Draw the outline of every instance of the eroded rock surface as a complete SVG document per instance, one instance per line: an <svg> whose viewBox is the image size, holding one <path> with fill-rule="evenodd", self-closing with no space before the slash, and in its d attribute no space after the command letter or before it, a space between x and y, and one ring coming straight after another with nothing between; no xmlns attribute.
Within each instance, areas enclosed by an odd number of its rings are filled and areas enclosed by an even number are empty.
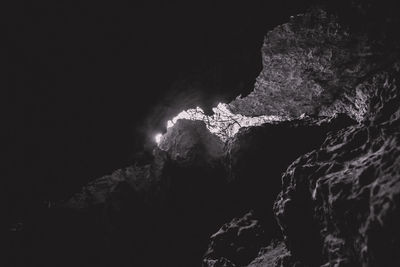
<svg viewBox="0 0 400 267"><path fill-rule="evenodd" d="M362 120L368 107L368 99L366 88L359 82L372 71L378 69L382 62L377 61L365 36L351 34L341 25L336 17L320 9L316 9L312 12L293 17L290 22L277 27L268 33L265 38L262 50L263 69L257 79L254 90L248 96L234 100L229 105L233 112L251 116L256 116L264 114L297 117L303 114L331 115L337 113L345 113L357 120Z"/></svg>
<svg viewBox="0 0 400 267"><path fill-rule="evenodd" d="M165 137L162 144L165 151L156 147L153 152L153 158L147 163L137 164L117 171L110 175L94 180L71 198L64 206L81 222L74 225L67 230L82 233L82 238L87 240L88 225L97 225L89 230L104 239L89 247L88 251L98 246L105 248L110 247L105 254L99 255L105 263L117 258L122 262L126 262L136 266L172 266L178 257L182 261L182 265L194 265L199 262L206 246L208 237L226 218L226 213L221 212L228 201L222 193L227 183L225 172L222 162L222 144L218 137L211 134L202 122L180 121ZM132 250L132 256L125 250ZM202 227L192 227L199 224ZM159 256L153 258L154 253Z"/></svg>
<svg viewBox="0 0 400 267"><path fill-rule="evenodd" d="M330 134L321 148L301 157L290 166L283 176L283 191L276 202L275 211L290 249L295 256L307 263L313 265L320 264L346 266L395 266L400 264L399 248L400 233L395 225L399 225L400 175L399 111L400 105L400 96L396 79L398 74L396 64L391 71L377 74L371 81L377 90L369 111L370 119L359 125L350 127L335 134Z"/></svg>
<svg viewBox="0 0 400 267"><path fill-rule="evenodd" d="M262 210L265 216L270 218L269 231L274 231L275 227L275 221L272 214L268 212L268 207L272 207L277 195L281 189L281 174L293 160L307 152L311 151L323 143L325 137L328 132L338 130L355 123L345 115L341 115L331 118L305 118L291 121L270 123L257 127L244 128L226 145L226 166L230 183L229 193L231 190L235 196L231 198L232 200L231 206L240 214L246 212L250 209Z"/></svg>
<svg viewBox="0 0 400 267"><path fill-rule="evenodd" d="M174 126L168 129L168 130L163 136L159 145L161 149L167 152L172 160L179 161L193 162L197 160L204 160L211 161L220 159L224 152L224 144L217 136L210 133L204 122L200 121L182 120L178 120Z"/></svg>
<svg viewBox="0 0 400 267"><path fill-rule="evenodd" d="M233 101L230 105L231 110L248 116L278 115L297 119L268 123L257 127L243 128L225 144L209 132L203 122L179 120L164 136L159 148L155 148L152 155L112 174L93 181L76 194L59 210L48 235L55 234L50 240L58 245L78 243L73 247L62 247L59 258L65 258L65 266L139 266L282 266L400 266L400 134L400 98L398 81L400 66L394 52L389 49L385 50L362 31L356 33L348 30L337 17L326 11L317 9L292 18L290 22L277 27L267 35L262 49L264 67L257 81L255 90L247 97Z"/></svg>
<svg viewBox="0 0 400 267"><path fill-rule="evenodd" d="M269 240L259 219L251 211L240 218L235 218L230 222L224 225L214 234L210 237L211 241L203 261L205 266L222 266L221 262L229 263L233 266L242 266L247 264L256 257L261 246L268 244Z"/></svg>
<svg viewBox="0 0 400 267"><path fill-rule="evenodd" d="M252 267L267 267L265 266L275 267L292 266L301 267L302 265L298 262L294 261L290 253L283 242L273 242L267 247L261 248L258 256L247 266Z"/></svg>
<svg viewBox="0 0 400 267"><path fill-rule="evenodd" d="M244 128L228 144L222 144L219 138L209 132L203 122L180 120L163 138L161 147L166 151L156 148L153 152L153 158L148 161L117 171L111 175L96 179L71 198L64 206L77 212L77 219L84 223L75 225L75 231L84 233L88 231L85 225L98 225L90 231L105 238L103 245L113 247L109 254L103 255L106 259L120 254L127 243L142 253L127 261L153 267L165 262L170 267L176 257L180 257L182 261L190 265L200 263L207 246L209 236L219 228L224 222L253 208L259 214L257 220L263 221L263 237L259 236L261 244L254 244L252 249L246 247L255 241L243 231L245 240L234 242L244 248L243 255L233 256L236 264L248 263L256 257L261 246L266 246L271 239L281 237L280 230L273 215L272 205L281 188L280 174L284 171L287 165L299 156L321 145L328 131L336 131L355 122L343 114L332 118L307 118L279 123L271 123L256 127ZM233 259L221 257L216 261L227 262ZM250 217L236 221L240 225L246 222ZM163 257L153 258L149 256L153 253L157 253ZM219 244L219 240L214 243Z"/></svg>
<svg viewBox="0 0 400 267"><path fill-rule="evenodd" d="M274 210L281 229L285 243L273 244L261 250L250 266L396 266L400 264L400 235L396 225L400 222L399 172L400 168L399 138L400 126L400 106L398 49L393 38L387 37L387 29L376 21L363 21L370 26L383 32L370 34L348 32L339 25L337 19L324 12L318 11L293 18L290 23L278 27L267 36L263 49L264 68L257 81L255 90L248 96L231 103L231 110L249 115L257 115L265 112L296 117L303 113L323 115L346 113L360 123L350 125L339 131L331 131L321 147L296 159L282 175L283 188L274 205ZM375 2L367 5L359 4L360 19L373 17L372 7L380 6ZM221 254L220 258L209 261L209 266L225 266L217 264L229 262L233 267L235 262ZM370 35L385 36L385 40L369 40ZM390 23L389 29L393 27L394 18L386 18ZM355 27L363 28L361 19ZM236 175L240 175L240 168L232 172ZM305 36L316 36L315 40ZM244 143L240 148L246 151ZM215 246L213 238L210 247ZM239 241L238 236L231 239ZM388 39L390 44L383 44Z"/></svg>

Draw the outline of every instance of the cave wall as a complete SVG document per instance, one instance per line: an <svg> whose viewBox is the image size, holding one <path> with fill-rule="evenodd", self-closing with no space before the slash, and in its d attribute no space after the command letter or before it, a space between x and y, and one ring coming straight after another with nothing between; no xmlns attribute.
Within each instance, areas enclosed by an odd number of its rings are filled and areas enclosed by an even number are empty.
<svg viewBox="0 0 400 267"><path fill-rule="evenodd" d="M398 229L400 196L400 152L399 148L400 98L398 83L400 67L395 39L389 38L394 20L387 19L387 31L377 31L383 22L366 23L374 29L366 33L362 20L369 19L375 0L366 8L357 1L351 1L358 11L358 25L349 25L345 12L335 11L342 3L321 9L316 7L306 13L291 18L289 22L277 27L266 36L263 46L263 68L251 93L230 103L231 111L248 115L284 115L293 119L285 121L268 123L261 126L241 129L237 135L225 144L208 131L203 122L182 120L167 131L160 147L154 147L152 153L143 153L128 167L92 181L69 199L39 213L32 226L35 230L16 231L21 243L31 232L35 235L29 260L43 266L281 266L396 266L400 264L400 233Z"/></svg>

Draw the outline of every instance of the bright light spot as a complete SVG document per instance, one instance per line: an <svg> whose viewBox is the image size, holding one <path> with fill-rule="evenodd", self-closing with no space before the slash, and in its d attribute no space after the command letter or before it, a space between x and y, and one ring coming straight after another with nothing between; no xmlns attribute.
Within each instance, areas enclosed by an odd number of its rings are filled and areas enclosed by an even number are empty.
<svg viewBox="0 0 400 267"><path fill-rule="evenodd" d="M154 138L155 138L155 142L157 143L158 146L160 144L162 136L164 136L160 133L159 133L157 134L156 134Z"/></svg>
<svg viewBox="0 0 400 267"><path fill-rule="evenodd" d="M285 118L278 116L268 116L266 115L254 117L250 117L244 116L240 114L234 114L229 111L228 105L223 103L219 103L218 106L212 109L214 114L208 117L200 107L196 107L195 109L190 109L183 111L176 116L172 119L167 122L167 128L172 128L179 119L196 120L200 120L205 122L206 126L210 132L218 136L221 140L225 141L234 136L238 132L240 128L244 127L257 126L263 124L267 122L284 120Z"/></svg>

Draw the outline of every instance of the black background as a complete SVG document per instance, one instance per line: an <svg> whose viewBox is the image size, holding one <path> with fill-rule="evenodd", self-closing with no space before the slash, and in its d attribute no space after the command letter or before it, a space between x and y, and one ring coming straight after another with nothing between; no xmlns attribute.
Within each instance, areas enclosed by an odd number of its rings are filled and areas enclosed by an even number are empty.
<svg viewBox="0 0 400 267"><path fill-rule="evenodd" d="M6 14L7 97L4 104L6 117L3 132L7 159L2 173L5 192L1 193L6 200L10 223L20 219L34 206L47 200L57 200L65 198L91 179L107 174L132 162L136 153L145 147L151 147L153 135L157 132L164 131L165 121L177 110L194 104L207 108L220 101L228 101L240 93L245 94L252 90L253 83L261 68L261 57L260 50L264 35L275 26L288 21L289 16L304 12L309 6L300 1L243 1L236 3L229 1L159 1L87 2L56 1L14 2L3 10Z"/></svg>

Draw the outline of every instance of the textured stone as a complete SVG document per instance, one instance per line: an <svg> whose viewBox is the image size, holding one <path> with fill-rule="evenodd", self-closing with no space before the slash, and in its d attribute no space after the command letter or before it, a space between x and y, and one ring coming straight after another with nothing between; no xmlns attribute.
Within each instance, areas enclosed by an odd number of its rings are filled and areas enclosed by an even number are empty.
<svg viewBox="0 0 400 267"><path fill-rule="evenodd" d="M268 241L281 236L279 228L273 216L272 205L280 189L280 173L297 157L320 146L327 132L336 131L355 122L346 116L337 116L333 118L305 118L281 123L272 123L257 127L252 127L241 130L236 137L224 146L218 138L210 133L202 122L180 120L164 137L162 149L155 148L151 158L93 181L72 197L64 206L79 212L78 220L85 223L72 229L79 233L88 231L85 225L98 225L90 230L106 240L103 244L114 248L110 255L119 255L126 242L131 243L130 247L136 251L142 251L131 263L150 265L156 265L162 262L171 264L178 255L189 264L200 262L207 245L209 236L226 220L254 208L260 213L259 219L263 221L264 229L264 240ZM248 247L254 239L246 234L242 246L245 259L247 264L256 257L259 247L269 245L265 243ZM208 264L212 266L222 266L237 263L237 259L227 257L211 258ZM146 259L151 253L158 253L164 257ZM158 245L147 246L148 242ZM243 242L237 239L236 244ZM300 137L303 142L297 142ZM202 227L192 227L198 224Z"/></svg>
<svg viewBox="0 0 400 267"><path fill-rule="evenodd" d="M274 267L293 266L300 267L301 265L297 262L293 262L292 258L290 253L283 242L274 242L267 247L261 248L257 257L247 266L252 267Z"/></svg>
<svg viewBox="0 0 400 267"><path fill-rule="evenodd" d="M290 250L294 256L311 265L326 263L326 266L396 266L400 264L400 233L397 226L400 222L399 214L400 192L400 147L399 122L400 96L396 80L397 74L397 63L385 72L378 73L369 80L375 91L368 114L369 119L363 123L329 135L326 141L320 148L297 159L288 169L283 176L283 189L275 205L275 211Z"/></svg>
<svg viewBox="0 0 400 267"><path fill-rule="evenodd" d="M265 221L251 211L241 217L235 218L230 222L225 224L214 234L210 238L210 243L207 251L203 259L203 266L211 267L234 266L242 266L261 267L266 266L271 267L294 266L296 263L298 267L303 266L299 263L294 261L284 243L271 238L268 234L268 228L265 224Z"/></svg>
<svg viewBox="0 0 400 267"><path fill-rule="evenodd" d="M193 162L197 160L206 160L208 161L217 160L223 156L224 143L215 135L210 133L210 132L206 127L205 123L201 121L195 121L179 119L173 127L169 128L167 132L163 136L159 145L161 149L166 151L172 160L181 161Z"/></svg>
<svg viewBox="0 0 400 267"><path fill-rule="evenodd" d="M244 196L233 200L238 202L232 203L238 211L245 212L250 209L260 209L265 210L266 207L272 207L274 201L281 188L281 174L293 160L305 153L314 149L323 143L326 135L329 131L336 131L354 123L355 122L345 115L340 115L332 118L314 118L306 117L302 119L283 122L268 123L258 127L251 127L242 129L227 145L226 166L233 191Z"/></svg>
<svg viewBox="0 0 400 267"><path fill-rule="evenodd" d="M297 119L241 129L237 135L225 144L209 133L203 122L180 121L164 135L160 145L162 149L155 148L151 156L140 156L134 165L93 181L72 197L45 227L51 227L54 237L47 239L57 244L76 244L68 249L67 266L81 265L86 266L233 266L387 266L400 266L400 209L400 98L398 81L400 68L393 51L373 42L368 34L349 32L336 16L316 8L311 12L293 17L289 23L279 26L267 35L262 49L264 67L257 81L255 90L247 97L233 101L230 105L231 110L248 116L263 115L282 115ZM367 20L356 22L361 25Z"/></svg>
<svg viewBox="0 0 400 267"><path fill-rule="evenodd" d="M215 263L222 261L229 261L232 266L242 266L247 264L256 257L261 246L267 244L268 239L262 225L257 218L251 211L240 218L235 218L230 222L222 226L219 231L212 235L209 247L203 260L204 266L223 266L223 264Z"/></svg>
<svg viewBox="0 0 400 267"><path fill-rule="evenodd" d="M165 171L165 168L168 161L168 157L167 153L156 148L153 152L153 157L151 161L145 164L136 164L123 169L117 170L110 175L107 175L94 180L87 185L83 187L81 191L73 195L63 206L77 210L83 210L100 205L104 205L110 201L112 195L119 190L122 185L128 187L135 192L141 192L142 195L147 195L146 198L151 198L152 196L160 198L161 196L154 189L159 187L161 183L160 179Z"/></svg>
<svg viewBox="0 0 400 267"><path fill-rule="evenodd" d="M363 86L356 86L363 77L380 65L376 60L370 64L373 54L365 36L361 35L352 35L343 27L339 23L336 17L320 9L315 9L314 11L293 17L290 22L279 26L269 32L265 38L262 50L263 69L257 79L254 90L247 96L243 98L238 98L229 104L230 108L233 112L249 116L268 115L276 115L294 117L298 117L303 113L308 114L331 115L337 113L345 113L357 120L363 120L368 104L368 94Z"/></svg>

